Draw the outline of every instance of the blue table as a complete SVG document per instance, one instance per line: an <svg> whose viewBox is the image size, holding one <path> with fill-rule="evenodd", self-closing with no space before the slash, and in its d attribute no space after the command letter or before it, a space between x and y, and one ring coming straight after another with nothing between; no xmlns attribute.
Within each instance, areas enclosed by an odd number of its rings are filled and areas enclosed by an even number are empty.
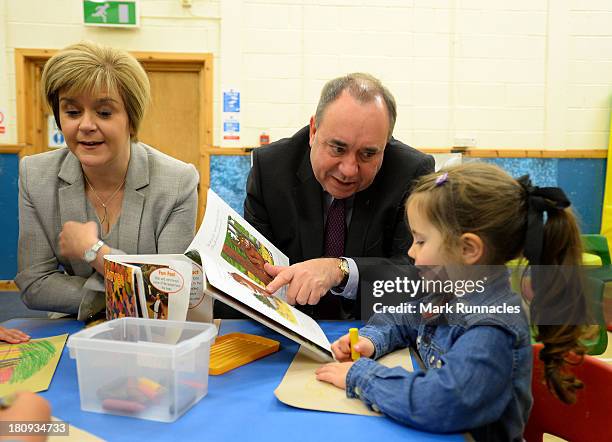
<svg viewBox="0 0 612 442"><path fill-rule="evenodd" d="M387 418L350 415L303 410L287 406L276 399L273 392L281 381L298 348L297 344L254 322L243 320L222 320L220 334L237 331L264 336L281 341L281 351L222 375L209 377L209 394L174 423L161 423L133 418L81 411L75 360L70 359L67 348L65 348L49 390L40 394L52 403L53 415L97 436L110 441L181 441L196 440L220 442L225 441L272 441L285 442L343 440L352 442L381 440L386 441L465 441L463 435L439 435L421 432L403 426ZM53 320L43 319L14 319L1 324L6 327L23 329L34 338L38 338L65 333L75 333L84 326L80 321L65 319ZM349 323L322 321L321 326L331 341L346 333Z"/></svg>

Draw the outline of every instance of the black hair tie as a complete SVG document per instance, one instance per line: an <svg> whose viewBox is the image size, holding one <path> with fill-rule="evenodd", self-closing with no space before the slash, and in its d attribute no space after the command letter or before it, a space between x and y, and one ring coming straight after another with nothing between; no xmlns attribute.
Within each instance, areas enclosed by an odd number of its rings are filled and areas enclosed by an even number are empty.
<svg viewBox="0 0 612 442"><path fill-rule="evenodd" d="M530 265L539 265L541 260L544 231L543 213L556 210L561 210L569 207L571 203L561 188L557 187L543 187L533 186L528 174L516 179L526 192L528 213L527 214L527 228L525 240L524 255L529 261Z"/></svg>

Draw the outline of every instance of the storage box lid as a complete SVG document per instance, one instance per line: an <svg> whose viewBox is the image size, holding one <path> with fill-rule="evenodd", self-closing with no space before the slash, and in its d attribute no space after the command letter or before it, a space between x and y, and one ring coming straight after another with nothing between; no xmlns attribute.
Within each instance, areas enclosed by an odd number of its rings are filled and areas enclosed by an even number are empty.
<svg viewBox="0 0 612 442"><path fill-rule="evenodd" d="M71 352L71 358L73 349L91 349L99 351L120 352L131 352L153 354L160 356L179 356L184 353L193 350L203 343L210 343L217 333L216 328L213 324L125 317L109 321L81 331L69 337L67 345Z"/></svg>

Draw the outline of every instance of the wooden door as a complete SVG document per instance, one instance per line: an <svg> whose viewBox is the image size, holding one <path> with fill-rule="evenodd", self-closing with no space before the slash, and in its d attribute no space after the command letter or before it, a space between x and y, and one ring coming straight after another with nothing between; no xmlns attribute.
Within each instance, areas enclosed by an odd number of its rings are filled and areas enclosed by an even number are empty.
<svg viewBox="0 0 612 442"><path fill-rule="evenodd" d="M199 124L200 118L198 105L199 87L197 73L188 72L158 71L148 71L152 94L152 101L148 109L139 131L139 139L144 142L173 157L198 166L200 154L199 150L200 142Z"/></svg>
<svg viewBox="0 0 612 442"><path fill-rule="evenodd" d="M150 79L152 100L139 131L139 140L169 155L186 162L194 164L201 177L208 177L208 164L205 154L212 146L212 54L185 54L133 52L134 56L141 62ZM25 144L18 155L23 156L48 151L47 134L47 116L52 113L46 106L41 97L40 79L43 65L56 51L50 50L16 49L17 114L18 118L18 144ZM198 219L199 226L203 215L205 200L205 189L200 184Z"/></svg>

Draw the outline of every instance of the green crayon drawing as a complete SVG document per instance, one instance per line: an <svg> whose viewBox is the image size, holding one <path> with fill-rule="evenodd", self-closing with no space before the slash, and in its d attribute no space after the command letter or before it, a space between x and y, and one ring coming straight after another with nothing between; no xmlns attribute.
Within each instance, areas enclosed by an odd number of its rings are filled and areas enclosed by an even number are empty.
<svg viewBox="0 0 612 442"><path fill-rule="evenodd" d="M27 379L47 365L50 359L55 355L56 349L49 341L39 341L37 342L24 344L21 349L22 354L20 363L16 366L11 379L10 383L20 382Z"/></svg>
<svg viewBox="0 0 612 442"><path fill-rule="evenodd" d="M59 336L34 340L25 343L0 345L0 395L12 392L15 388L33 391L41 391L47 388L59 360L67 335Z"/></svg>

